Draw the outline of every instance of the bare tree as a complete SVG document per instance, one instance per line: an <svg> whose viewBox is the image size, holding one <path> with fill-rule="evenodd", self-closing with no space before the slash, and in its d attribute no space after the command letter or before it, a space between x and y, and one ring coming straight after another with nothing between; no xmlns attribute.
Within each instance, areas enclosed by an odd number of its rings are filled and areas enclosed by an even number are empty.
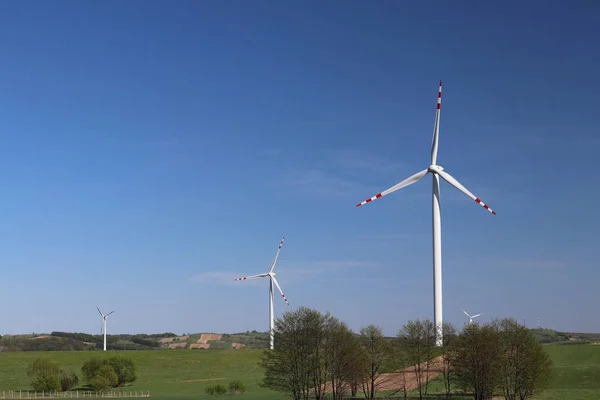
<svg viewBox="0 0 600 400"><path fill-rule="evenodd" d="M333 398L335 400L341 399L345 398L349 390L352 390L352 382L357 382L360 380L362 355L360 351L360 343L357 336L344 323L333 319L329 321L327 329L326 353L328 362L328 379ZM353 395L357 394L355 389Z"/></svg>
<svg viewBox="0 0 600 400"><path fill-rule="evenodd" d="M326 316L321 315L318 311L302 307L292 312L285 312L281 319L276 319L274 332L275 346L273 350L266 349L263 353L260 364L265 372L261 386L289 394L296 400L307 400L311 398L323 399L325 379L323 350L321 345L324 338L324 323Z"/></svg>
<svg viewBox="0 0 600 400"><path fill-rule="evenodd" d="M432 363L435 356L435 324L429 320L416 320L410 321L404 325L398 335L399 343L403 350L406 357L406 362L412 366L418 388L419 398L421 400L427 397L428 388Z"/></svg>
<svg viewBox="0 0 600 400"><path fill-rule="evenodd" d="M513 319L504 319L499 321L494 321L493 326L499 332L501 344L501 352L500 383L504 396L506 400L524 400L530 397L548 381L551 372L552 364L548 355L528 329Z"/></svg>
<svg viewBox="0 0 600 400"><path fill-rule="evenodd" d="M462 389L473 394L474 400L487 400L492 397L499 382L499 369L501 365L501 351L500 338L497 330L488 325L480 326L476 323L465 327L463 331L456 340L456 345L451 356L453 366L454 366L457 385Z"/></svg>
<svg viewBox="0 0 600 400"><path fill-rule="evenodd" d="M392 354L392 347L390 342L385 338L381 329L378 326L370 325L361 329L360 334L360 342L363 348L364 358L364 370L363 389L366 399L370 400L375 399L376 392L381 385L385 383L385 380L381 379L382 375L389 366Z"/></svg>

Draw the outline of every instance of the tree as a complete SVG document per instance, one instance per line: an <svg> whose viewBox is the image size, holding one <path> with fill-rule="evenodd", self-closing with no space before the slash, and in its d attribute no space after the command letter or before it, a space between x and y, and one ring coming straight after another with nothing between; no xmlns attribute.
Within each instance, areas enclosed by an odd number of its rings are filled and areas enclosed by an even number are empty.
<svg viewBox="0 0 600 400"><path fill-rule="evenodd" d="M37 391L44 391L48 392L61 390L61 383L59 377L60 369L57 363L49 359L38 358L27 366L27 375L33 379L31 383L33 389Z"/></svg>
<svg viewBox="0 0 600 400"><path fill-rule="evenodd" d="M117 377L117 382L116 386L123 386L124 384L134 382L137 378L137 370L136 366L134 362L131 358L120 356L112 356L106 360L106 364L112 367L116 373Z"/></svg>
<svg viewBox="0 0 600 400"><path fill-rule="evenodd" d="M499 332L501 349L500 384L506 400L524 400L530 397L548 381L552 367L552 363L548 355L528 329L513 319L504 319L499 321L494 321L493 326Z"/></svg>
<svg viewBox="0 0 600 400"><path fill-rule="evenodd" d="M61 390L61 385L59 377L55 375L48 376L41 376L35 379L32 383L32 388L37 391L44 392L55 392Z"/></svg>
<svg viewBox="0 0 600 400"><path fill-rule="evenodd" d="M336 320L332 318L328 321L326 329L326 337L325 348L327 363L328 380L332 394L334 400L344 399L349 390L354 397L357 394L358 386L362 381L362 376L363 372L362 363L364 359L358 338L348 327L345 323Z"/></svg>
<svg viewBox="0 0 600 400"><path fill-rule="evenodd" d="M35 361L28 365L27 372L28 377L39 377L58 376L60 372L60 368L58 364L50 359L39 358L35 360Z"/></svg>
<svg viewBox="0 0 600 400"><path fill-rule="evenodd" d="M137 377L136 365L132 359L121 356L113 356L106 359L91 358L84 363L82 367L82 372L89 384L97 390L103 390L109 387L117 387L135 381Z"/></svg>
<svg viewBox="0 0 600 400"><path fill-rule="evenodd" d="M360 334L360 342L363 349L363 387L363 391L367 399L374 400L378 388L384 383L384 380L380 379L391 361L392 347L390 343L386 340L381 329L378 326L370 325L361 329Z"/></svg>
<svg viewBox="0 0 600 400"><path fill-rule="evenodd" d="M322 366L325 362L321 346L323 335L324 318L318 311L303 307L296 310L284 313L282 317L275 320L274 335L274 341L275 345L273 350L268 349L264 351L259 364L265 371L261 386L289 394L296 400L307 400L313 397L320 399L324 396L325 375Z"/></svg>
<svg viewBox="0 0 600 400"><path fill-rule="evenodd" d="M418 388L419 398L422 399L426 398L428 389L431 367L435 353L435 324L429 320L416 320L406 323L398 334L398 342L404 355L406 363L412 366Z"/></svg>
<svg viewBox="0 0 600 400"><path fill-rule="evenodd" d="M501 347L500 336L497 330L488 325L480 326L476 324L466 326L456 340L456 345L453 350L451 361L454 367L457 385L462 389L472 393L474 400L486 400L492 397L499 382L499 369L501 365Z"/></svg>

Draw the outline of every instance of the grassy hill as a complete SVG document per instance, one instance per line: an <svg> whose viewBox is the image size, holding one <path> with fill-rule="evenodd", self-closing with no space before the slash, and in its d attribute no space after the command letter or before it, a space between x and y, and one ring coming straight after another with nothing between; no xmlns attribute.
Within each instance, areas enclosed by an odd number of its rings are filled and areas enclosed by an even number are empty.
<svg viewBox="0 0 600 400"><path fill-rule="evenodd" d="M250 332L227 334L205 333L190 334L178 336L173 333L151 334L129 334L107 335L107 350L157 350L162 349L185 350L204 350L237 348L266 348L269 344L269 336L267 332ZM6 335L0 338L0 352L13 351L74 351L103 349L103 336L82 333L60 332L53 332L49 334L38 334Z"/></svg>

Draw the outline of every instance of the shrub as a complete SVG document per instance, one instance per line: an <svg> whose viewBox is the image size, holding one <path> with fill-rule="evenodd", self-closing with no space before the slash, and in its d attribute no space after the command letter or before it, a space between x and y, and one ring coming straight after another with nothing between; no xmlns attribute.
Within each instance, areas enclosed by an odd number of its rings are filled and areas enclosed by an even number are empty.
<svg viewBox="0 0 600 400"><path fill-rule="evenodd" d="M114 356L107 359L103 359L93 358L85 362L82 368L82 372L87 381L91 384L101 370L100 375L107 379L109 387L117 387L135 381L137 377L136 365L132 359L121 356Z"/></svg>
<svg viewBox="0 0 600 400"><path fill-rule="evenodd" d="M239 380L234 380L229 383L229 389L232 395L233 394L241 394L245 392L246 390L245 384Z"/></svg>
<svg viewBox="0 0 600 400"><path fill-rule="evenodd" d="M34 390L39 391L50 392L61 391L61 383L59 377L55 375L51 375L49 376L40 376L32 382L32 386Z"/></svg>
<svg viewBox="0 0 600 400"><path fill-rule="evenodd" d="M62 371L60 377L60 381L61 389L64 393L64 391L68 391L75 387L78 384L79 380L77 374L76 374L72 372L68 373L69 372Z"/></svg>
<svg viewBox="0 0 600 400"><path fill-rule="evenodd" d="M39 358L35 360L35 361L28 365L27 372L27 376L37 378L41 377L58 376L60 369L58 364L50 359L45 359Z"/></svg>
<svg viewBox="0 0 600 400"><path fill-rule="evenodd" d="M205 389L205 392L209 395L222 395L227 393L227 389L222 385L221 385L217 384L219 385L210 386Z"/></svg>
<svg viewBox="0 0 600 400"><path fill-rule="evenodd" d="M119 380L118 375L114 369L111 365L105 364L100 367L97 371L95 375L95 377L100 376L106 379L110 387L117 387L118 385Z"/></svg>
<svg viewBox="0 0 600 400"><path fill-rule="evenodd" d="M126 383L130 383L135 381L137 377L136 365L132 359L121 356L114 356L107 359L107 364L113 367L118 377L118 382L117 386L121 386Z"/></svg>
<svg viewBox="0 0 600 400"><path fill-rule="evenodd" d="M95 391L103 391L107 390L110 386L110 384L109 380L105 377L99 374L99 375L94 376L89 382L91 388Z"/></svg>

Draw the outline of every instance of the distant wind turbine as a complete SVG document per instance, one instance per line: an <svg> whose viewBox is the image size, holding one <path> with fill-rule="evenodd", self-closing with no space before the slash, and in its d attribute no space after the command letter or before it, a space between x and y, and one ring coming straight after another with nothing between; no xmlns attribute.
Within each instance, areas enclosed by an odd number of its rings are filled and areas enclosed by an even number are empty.
<svg viewBox="0 0 600 400"><path fill-rule="evenodd" d="M107 332L106 328L107 324L107 317L113 313L115 312L113 311L105 315L101 312L99 308L97 306L97 309L102 318L102 329L104 338L103 349L105 352L107 349L107 342L106 338Z"/></svg>
<svg viewBox="0 0 600 400"><path fill-rule="evenodd" d="M274 349L274 296L273 283L277 287L281 295L285 302L289 305L289 303L275 277L276 273L273 272L281 249L283 245L285 237L283 237L279 245L274 259L270 268L269 272L251 276L236 278L235 281L243 281L249 279L269 277L270 281L269 290L269 325L270 345L270 349Z"/></svg>
<svg viewBox="0 0 600 400"><path fill-rule="evenodd" d="M464 314L468 316L469 318L469 324L470 326L473 322L473 318L474 319L479 316L483 315L483 313L476 314L472 316L468 314L465 310L462 310Z"/></svg>
<svg viewBox="0 0 600 400"><path fill-rule="evenodd" d="M440 80L438 95L431 154L431 163L429 167L413 175L399 183L376 195L356 205L358 207L417 182L430 172L433 180L432 195L433 246L434 291L434 319L436 327L436 346L443 346L442 270L441 235L440 194L439 176L447 182L482 206L491 213L495 215L496 213L455 179L449 173L445 172L443 167L437 164L437 160L442 91L442 83Z"/></svg>

